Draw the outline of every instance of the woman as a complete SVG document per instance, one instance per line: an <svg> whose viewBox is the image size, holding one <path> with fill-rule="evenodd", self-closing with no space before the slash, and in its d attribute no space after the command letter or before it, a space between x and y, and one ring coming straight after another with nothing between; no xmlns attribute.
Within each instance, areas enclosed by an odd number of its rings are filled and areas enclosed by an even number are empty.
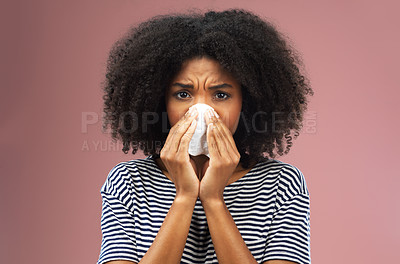
<svg viewBox="0 0 400 264"><path fill-rule="evenodd" d="M235 9L219 12L157 16L130 30L112 49L108 63L105 87L104 128L111 125L112 137L122 140L126 154L132 145L134 155L139 147L149 157L119 163L110 172L101 190L103 205L101 225L103 237L98 263L296 263L310 263L310 226L309 195L303 174L294 166L274 159L274 149L280 155L288 153L292 144L291 131L297 137L307 105L307 95L314 93L299 70L300 60L272 25L248 11ZM191 156L188 152L189 143L196 128L197 111L193 106L199 103L205 104L214 109L206 114L208 155Z"/></svg>

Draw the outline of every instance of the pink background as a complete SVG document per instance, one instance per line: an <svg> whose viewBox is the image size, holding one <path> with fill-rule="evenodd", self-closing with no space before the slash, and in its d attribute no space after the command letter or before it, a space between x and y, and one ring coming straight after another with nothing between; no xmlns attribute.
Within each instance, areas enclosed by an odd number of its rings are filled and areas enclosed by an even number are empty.
<svg viewBox="0 0 400 264"><path fill-rule="evenodd" d="M2 263L96 263L99 254L101 239L100 225L101 207L100 189L110 169L121 161L144 157L122 154L121 145L115 145L108 134L101 132L102 96L100 84L104 77L106 57L111 46L130 26L154 15L185 10L190 7L223 9L234 7L246 8L274 22L283 33L289 36L295 46L301 53L315 93L309 108L303 131L288 156L277 158L297 166L305 175L311 196L311 254L313 263L392 263L400 258L400 243L399 141L396 137L399 133L399 50L400 44L398 11L400 6L394 1L278 1L164 1L123 1L47 1L34 1L9 1L1 6L1 97L0 108L1 140L0 167L1 171L0 194L1 217L0 254ZM93 118L89 125L81 117L86 114Z"/></svg>

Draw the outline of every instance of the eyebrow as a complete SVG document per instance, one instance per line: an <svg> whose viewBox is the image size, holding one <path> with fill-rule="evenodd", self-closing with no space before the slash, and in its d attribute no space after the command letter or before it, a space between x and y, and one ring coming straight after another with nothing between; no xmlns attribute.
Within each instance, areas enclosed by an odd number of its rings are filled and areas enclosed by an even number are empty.
<svg viewBox="0 0 400 264"><path fill-rule="evenodd" d="M228 88L232 88L232 85L225 83L217 85L213 86L210 86L209 89L213 89ZM175 84L172 84L173 87L176 86L183 88L188 88L193 89L194 87L193 85L189 84L173 83Z"/></svg>

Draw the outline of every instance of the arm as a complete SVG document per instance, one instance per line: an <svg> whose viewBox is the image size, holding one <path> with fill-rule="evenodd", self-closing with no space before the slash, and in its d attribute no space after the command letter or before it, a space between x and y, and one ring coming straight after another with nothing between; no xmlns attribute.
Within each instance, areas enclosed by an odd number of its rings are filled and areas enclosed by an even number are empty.
<svg viewBox="0 0 400 264"><path fill-rule="evenodd" d="M257 263L256 261L247 247L231 215L223 200L218 200L211 202L202 202L205 211L210 232L219 263L221 264L228 263L232 264L237 263L245 264L250 263ZM263 263L264 264L288 264L296 262L281 260L270 260Z"/></svg>
<svg viewBox="0 0 400 264"><path fill-rule="evenodd" d="M247 247L224 201L220 199L208 202L202 202L205 211L208 224L212 240L218 260L220 264L228 263L232 264L237 263L245 264L250 263L257 263L253 256Z"/></svg>
<svg viewBox="0 0 400 264"><path fill-rule="evenodd" d="M195 204L197 199L182 197L184 196L176 196L174 201L171 206L157 235L151 246L139 263L144 264L149 263L153 264L164 263L180 263L187 237ZM106 263L108 264L138 264L134 262L118 260L119 261L112 261Z"/></svg>
<svg viewBox="0 0 400 264"><path fill-rule="evenodd" d="M180 263L183 252L185 246L193 212L195 205L197 199L180 196L176 196L174 201L171 206L157 235L151 246L139 263L145 264L150 263L154 264L161 263Z"/></svg>

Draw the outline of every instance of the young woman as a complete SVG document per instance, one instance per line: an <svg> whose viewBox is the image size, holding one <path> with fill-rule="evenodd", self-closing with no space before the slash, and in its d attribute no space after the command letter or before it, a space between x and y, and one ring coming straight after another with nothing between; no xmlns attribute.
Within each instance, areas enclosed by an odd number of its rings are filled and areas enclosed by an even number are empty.
<svg viewBox="0 0 400 264"><path fill-rule="evenodd" d="M272 25L250 12L235 9L227 11L157 16L130 30L112 49L108 63L105 87L104 128L111 127L112 137L123 141L125 154L132 146L134 155L139 147L148 157L119 163L110 171L101 191L103 202L101 225L103 237L98 263L303 263L310 263L310 216L309 195L304 176L295 166L273 159L277 154L282 155L288 153L292 144L291 132L296 138L302 126L303 114L307 106L307 95L314 94L300 70L301 61L294 51ZM188 152L189 143L196 128L197 111L194 106L200 102L213 108L206 114L208 155L191 156Z"/></svg>

